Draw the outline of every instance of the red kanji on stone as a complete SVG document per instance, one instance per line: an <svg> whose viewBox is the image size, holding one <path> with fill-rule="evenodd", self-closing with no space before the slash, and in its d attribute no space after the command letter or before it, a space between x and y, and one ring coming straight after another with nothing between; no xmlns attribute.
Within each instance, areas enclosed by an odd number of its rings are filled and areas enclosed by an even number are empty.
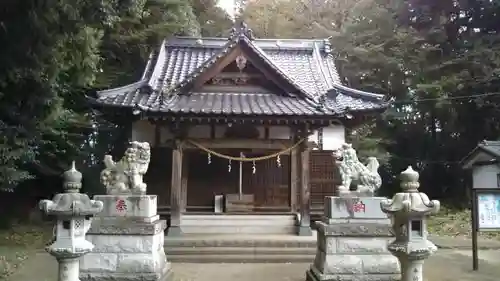
<svg viewBox="0 0 500 281"><path fill-rule="evenodd" d="M119 211L123 211L127 210L127 208L125 200L121 199L117 201L116 206L116 210Z"/></svg>
<svg viewBox="0 0 500 281"><path fill-rule="evenodd" d="M352 210L352 211L356 213L361 212L365 213L365 207L366 207L364 203L362 201L358 201L360 202L357 202L353 205Z"/></svg>

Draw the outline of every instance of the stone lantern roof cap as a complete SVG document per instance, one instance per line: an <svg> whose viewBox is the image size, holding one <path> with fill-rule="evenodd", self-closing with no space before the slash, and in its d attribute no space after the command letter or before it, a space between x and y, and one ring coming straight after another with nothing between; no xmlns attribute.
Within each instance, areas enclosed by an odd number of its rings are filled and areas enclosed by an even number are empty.
<svg viewBox="0 0 500 281"><path fill-rule="evenodd" d="M440 208L440 202L437 200L430 200L426 194L418 191L419 185L419 173L413 170L410 165L406 170L400 174L401 182L402 192L395 194L393 199L388 199L381 202L381 208L383 212L398 216L411 217L420 217L438 212Z"/></svg>
<svg viewBox="0 0 500 281"><path fill-rule="evenodd" d="M61 216L91 216L96 214L100 212L103 208L103 203L99 201L90 200L88 195L80 193L61 193L55 195L52 201L50 200L42 200L40 204L40 208L48 215Z"/></svg>
<svg viewBox="0 0 500 281"><path fill-rule="evenodd" d="M40 203L40 207L47 215L62 216L91 216L100 212L103 208L103 202L91 200L86 194L78 193L82 185L82 174L76 169L74 160L70 169L63 173L63 188L65 193L56 194L52 200L42 200Z"/></svg>

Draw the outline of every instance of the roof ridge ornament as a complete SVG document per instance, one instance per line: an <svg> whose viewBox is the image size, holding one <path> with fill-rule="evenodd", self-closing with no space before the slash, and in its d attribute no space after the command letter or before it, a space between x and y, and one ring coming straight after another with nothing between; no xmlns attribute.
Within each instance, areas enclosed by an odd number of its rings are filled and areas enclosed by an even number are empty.
<svg viewBox="0 0 500 281"><path fill-rule="evenodd" d="M327 38L323 40L324 46L324 51L326 54L330 54L332 50L331 49L331 43L330 41L331 37Z"/></svg>
<svg viewBox="0 0 500 281"><path fill-rule="evenodd" d="M250 29L246 23L242 21L240 22L235 24L235 25L231 30L230 39L232 39L238 37L244 36L251 40L254 40L255 38L252 29Z"/></svg>
<svg viewBox="0 0 500 281"><path fill-rule="evenodd" d="M235 60L237 66L241 73L243 70L246 66L247 61L246 57L242 54L241 54L237 56Z"/></svg>

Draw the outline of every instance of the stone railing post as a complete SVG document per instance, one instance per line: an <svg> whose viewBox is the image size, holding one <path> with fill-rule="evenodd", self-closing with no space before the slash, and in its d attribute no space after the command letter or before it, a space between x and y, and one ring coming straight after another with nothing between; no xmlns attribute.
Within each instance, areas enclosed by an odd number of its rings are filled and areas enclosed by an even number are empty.
<svg viewBox="0 0 500 281"><path fill-rule="evenodd" d="M48 215L55 216L57 220L54 230L54 236L52 242L46 247L46 251L57 259L59 268L58 281L79 281L79 258L93 250L94 245L85 239L85 235L89 229L91 224L91 217L100 212L103 208L103 203L99 201L90 200L86 194L79 193L81 186L82 174L75 169L75 164L73 161L72 168L63 174L64 180L63 188L65 192L56 194L52 200L42 200L39 205L41 210Z"/></svg>
<svg viewBox="0 0 500 281"><path fill-rule="evenodd" d="M427 239L427 232L426 217L439 211L440 207L440 202L436 200L429 200L427 195L418 191L419 185L419 174L409 166L406 170L401 173L401 184L402 192L395 194L393 199L388 199L380 202L381 210L386 213L392 215L392 228L397 238L391 243L387 247L390 252L399 259L401 265L402 277L402 281L423 281L423 266L424 260L437 250L437 247Z"/></svg>

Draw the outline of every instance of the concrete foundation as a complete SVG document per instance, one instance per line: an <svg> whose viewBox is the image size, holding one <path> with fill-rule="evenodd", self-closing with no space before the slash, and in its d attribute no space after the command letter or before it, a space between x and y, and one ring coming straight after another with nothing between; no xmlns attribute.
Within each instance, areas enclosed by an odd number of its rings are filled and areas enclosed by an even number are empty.
<svg viewBox="0 0 500 281"><path fill-rule="evenodd" d="M325 201L325 216L323 221L316 222L317 230L317 247L315 259L306 275L308 281L344 280L367 281L393 281L401 278L399 261L387 250L387 246L393 239L390 222L386 214L381 212L379 203L383 198L349 198L327 197Z"/></svg>
<svg viewBox="0 0 500 281"><path fill-rule="evenodd" d="M105 206L103 212L93 219L92 225L86 237L90 241L95 245L93 251L80 260L80 281L87 281L126 281L139 280L144 281L149 280L153 281L166 280L171 276L170 264L167 260L164 250L164 231L166 227L166 221L160 220L156 212L156 196L148 195L99 195L94 198L103 202Z"/></svg>

